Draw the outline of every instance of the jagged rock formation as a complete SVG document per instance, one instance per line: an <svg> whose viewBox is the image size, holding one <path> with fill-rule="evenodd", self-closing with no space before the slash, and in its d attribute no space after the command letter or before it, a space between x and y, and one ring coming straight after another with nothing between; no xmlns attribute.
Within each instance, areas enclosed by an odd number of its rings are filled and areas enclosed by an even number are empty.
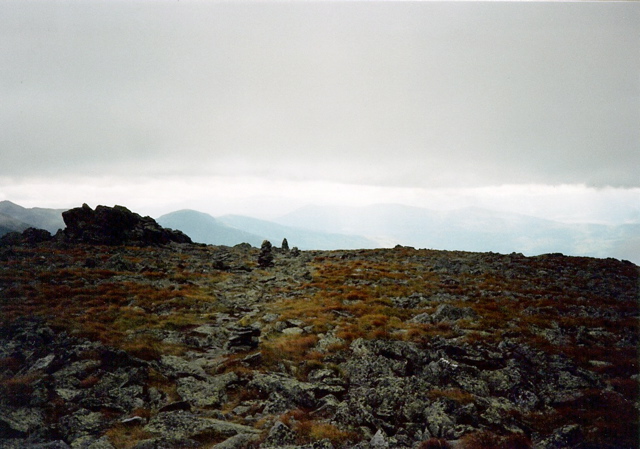
<svg viewBox="0 0 640 449"><path fill-rule="evenodd" d="M19 245L21 244L32 245L52 240L52 236L47 230L32 228L31 227L26 229L22 233L16 232L10 232L0 237L0 246Z"/></svg>
<svg viewBox="0 0 640 449"><path fill-rule="evenodd" d="M190 238L181 232L163 228L156 221L149 217L143 217L122 206L117 205L112 208L105 206L97 206L94 211L85 203L82 207L71 209L61 214L66 225L64 234L67 240L93 244L118 245L126 244L139 245L166 244L170 242L183 243L192 243Z"/></svg>
<svg viewBox="0 0 640 449"><path fill-rule="evenodd" d="M63 212L62 215L66 228L53 236L48 231L34 228L29 228L21 232L10 232L0 237L0 246L7 246L25 244L32 245L53 240L58 242L94 244L99 245L125 245L142 246L168 244L172 242L179 243L193 243L189 236L178 230L173 230L161 227L156 221L149 217L143 217L122 206L109 207L105 206L97 206L95 210L91 209L86 203L82 206Z"/></svg>
<svg viewBox="0 0 640 449"><path fill-rule="evenodd" d="M481 447L590 448L636 448L638 444L638 369L639 268L628 262L547 255L536 257L422 250L400 247L367 251L330 251L274 252L270 270L257 269L259 250L246 245L231 248L196 245L143 246L63 245L47 240L0 249L0 448L239 448L343 449L455 447L465 449Z"/></svg>

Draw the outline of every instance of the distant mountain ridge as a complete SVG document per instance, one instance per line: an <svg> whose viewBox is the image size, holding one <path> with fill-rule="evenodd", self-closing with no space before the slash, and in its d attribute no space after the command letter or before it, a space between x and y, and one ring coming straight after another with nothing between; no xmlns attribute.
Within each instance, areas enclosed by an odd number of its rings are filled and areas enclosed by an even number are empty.
<svg viewBox="0 0 640 449"><path fill-rule="evenodd" d="M231 246L245 242L258 247L265 238L247 231L229 226L210 215L199 211L184 209L160 216L157 220L160 225L166 227L173 229L179 229L188 235L195 241L200 243Z"/></svg>
<svg viewBox="0 0 640 449"><path fill-rule="evenodd" d="M421 248L509 253L516 252L533 255L556 252L579 256L612 257L640 263L640 223L620 225L581 224L567 224L519 214L492 211L473 207L444 211L439 211L394 204L379 204L357 208L328 206L307 206L278 218L276 222L285 225L303 227L319 231L350 233L357 229L359 234L382 241L394 241L399 244Z"/></svg>
<svg viewBox="0 0 640 449"><path fill-rule="evenodd" d="M492 211L473 207L446 211L432 210L395 204L378 204L364 207L323 206L306 206L271 221L236 215L214 217L206 213L192 210L179 210L159 217L157 221L162 226L183 231L195 241L208 244L231 246L245 242L258 247L265 238L278 247L286 237L291 247L296 246L303 250L358 249L389 247L399 244L419 248L507 253L515 252L531 255L559 252L568 255L625 259L640 265L640 223L613 225L582 223L569 224L518 214ZM45 229L52 233L65 227L62 217L63 209L25 208L9 201L0 201L0 236L12 231L21 232L28 227Z"/></svg>
<svg viewBox="0 0 640 449"><path fill-rule="evenodd" d="M15 231L20 232L29 227L44 229L52 233L65 228L64 222L62 218L62 213L67 209L26 208L9 201L5 200L0 202L0 235Z"/></svg>
<svg viewBox="0 0 640 449"><path fill-rule="evenodd" d="M30 225L11 216L6 214L0 213L0 236L10 232L21 232L30 227Z"/></svg>

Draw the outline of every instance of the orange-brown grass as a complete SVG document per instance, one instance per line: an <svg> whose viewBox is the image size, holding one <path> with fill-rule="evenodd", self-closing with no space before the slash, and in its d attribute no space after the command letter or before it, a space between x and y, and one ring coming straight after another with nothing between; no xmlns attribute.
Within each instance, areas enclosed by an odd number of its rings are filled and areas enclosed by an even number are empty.
<svg viewBox="0 0 640 449"><path fill-rule="evenodd" d="M528 437L522 434L499 435L489 431L485 430L464 435L460 440L462 449L528 449L532 447L532 444Z"/></svg>
<svg viewBox="0 0 640 449"><path fill-rule="evenodd" d="M296 432L299 444L305 444L320 441L324 439L329 439L335 446L340 446L348 442L354 442L358 441L359 437L355 432L341 429L334 425L325 421L315 419L310 416L310 411L301 409L293 409L280 416L279 420Z"/></svg>
<svg viewBox="0 0 640 449"><path fill-rule="evenodd" d="M343 430L332 424L324 421L312 420L303 420L295 423L293 427L298 435L298 442L302 444L315 442L327 439L335 446L340 446L349 442L354 442L358 440L358 436L355 432L347 430Z"/></svg>
<svg viewBox="0 0 640 449"><path fill-rule="evenodd" d="M33 390L32 384L37 380L40 379L41 375L36 373L32 374L6 377L4 376L0 376L0 392L4 398L8 398L9 402L10 403L15 405L22 404L26 401L28 401Z"/></svg>
<svg viewBox="0 0 640 449"><path fill-rule="evenodd" d="M178 355L185 350L177 351L175 350L169 351L169 345L164 344L153 337L147 336L140 336L133 340L128 339L120 345L121 348L130 354L143 360L157 360L164 354L174 353L174 355Z"/></svg>
<svg viewBox="0 0 640 449"><path fill-rule="evenodd" d="M276 366L278 362L285 361L299 362L310 359L314 355L311 350L318 343L318 337L315 335L285 335L272 338L261 343L261 350L263 358L263 366L268 367ZM323 355L316 353L316 357Z"/></svg>
<svg viewBox="0 0 640 449"><path fill-rule="evenodd" d="M475 401L475 396L472 394L460 389L454 388L444 390L438 389L432 389L427 393L427 397L432 400L443 399L447 399L452 400L463 405L471 403Z"/></svg>
<svg viewBox="0 0 640 449"><path fill-rule="evenodd" d="M100 376L90 375L85 378L79 383L79 387L82 388L90 388L94 386L100 381Z"/></svg>
<svg viewBox="0 0 640 449"><path fill-rule="evenodd" d="M403 340L412 341L418 343L427 344L432 338L436 337L451 338L457 335L458 332L452 323L446 321L432 324L412 323L405 324L407 331L404 336Z"/></svg>
<svg viewBox="0 0 640 449"><path fill-rule="evenodd" d="M393 307L390 297L413 293L414 289L410 284L411 277L400 270L407 268L396 264L393 260L383 263L359 260L331 260L327 258L322 258L316 261L313 280L308 286L309 295L302 299L298 298L279 301L272 306L272 310L281 314L281 320L294 319L302 320L306 326L312 326L314 333L322 333L334 328L338 329L337 336L350 342L357 338L392 338L400 330L404 331L407 326L403 323L412 315L411 311ZM404 285L398 285L398 281L402 281Z"/></svg>
<svg viewBox="0 0 640 449"><path fill-rule="evenodd" d="M146 431L142 425L130 425L119 423L107 430L105 434L108 438L110 443L117 449L130 449L136 446L141 441L151 438L153 435Z"/></svg>
<svg viewBox="0 0 640 449"><path fill-rule="evenodd" d="M134 330L154 328L180 329L199 324L198 315L199 305L211 300L209 296L200 292L198 287L191 285L181 285L177 288L160 288L136 281L114 282L110 278L116 273L109 270L88 269L83 267L57 269L39 272L36 277L40 281L29 293L29 299L11 301L10 304L1 304L3 321L10 322L18 316L36 315L42 317L52 325L73 332L77 335L85 337L118 347L135 345L148 358L151 353L143 348L144 342L124 344L125 336ZM171 307L176 313L166 314L162 317L153 312L160 307Z"/></svg>
<svg viewBox="0 0 640 449"><path fill-rule="evenodd" d="M445 439L431 438L430 439L422 442L418 444L417 449L450 449L451 445Z"/></svg>

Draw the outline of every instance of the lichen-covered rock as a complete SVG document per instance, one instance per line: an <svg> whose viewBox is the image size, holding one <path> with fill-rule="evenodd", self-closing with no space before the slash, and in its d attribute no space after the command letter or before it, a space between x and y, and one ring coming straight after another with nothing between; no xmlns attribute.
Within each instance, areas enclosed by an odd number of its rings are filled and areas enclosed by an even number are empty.
<svg viewBox="0 0 640 449"><path fill-rule="evenodd" d="M158 369L166 376L171 378L190 377L194 377L197 379L204 379L207 375L201 365L189 361L181 357L170 355L162 355L160 361L157 365Z"/></svg>
<svg viewBox="0 0 640 449"><path fill-rule="evenodd" d="M568 449L578 447L583 440L584 437L583 432L580 426L576 424L568 425L556 430L551 436L538 442L535 446L543 449Z"/></svg>
<svg viewBox="0 0 640 449"><path fill-rule="evenodd" d="M76 439L71 444L71 449L115 449L115 447L111 444L106 436L98 437L90 435L86 435Z"/></svg>
<svg viewBox="0 0 640 449"><path fill-rule="evenodd" d="M378 430L374 435L369 442L371 449L389 449L389 444L387 440L386 436L382 430Z"/></svg>
<svg viewBox="0 0 640 449"><path fill-rule="evenodd" d="M0 409L0 435L7 437L25 437L29 434L38 430L44 427L44 416L41 410L36 408L21 407L16 409Z"/></svg>
<svg viewBox="0 0 640 449"><path fill-rule="evenodd" d="M456 321L462 319L476 319L478 316L476 312L470 307L456 307L449 304L442 304L437 308L435 312L432 316L432 322L436 322Z"/></svg>
<svg viewBox="0 0 640 449"><path fill-rule="evenodd" d="M259 436L255 434L237 434L227 439L222 442L215 445L212 449L244 449L251 446L250 445L259 439Z"/></svg>
<svg viewBox="0 0 640 449"><path fill-rule="evenodd" d="M190 412L184 411L173 411L160 413L151 419L144 429L149 432L156 434L165 438L194 438L206 436L210 438L219 437L229 437L238 434L254 434L259 432L251 427L211 418L202 417Z"/></svg>
<svg viewBox="0 0 640 449"><path fill-rule="evenodd" d="M186 438L151 438L138 442L132 449L193 449L200 448L202 445L198 442L192 439Z"/></svg>
<svg viewBox="0 0 640 449"><path fill-rule="evenodd" d="M300 407L315 408L317 404L317 400L314 392L317 386L311 383L298 381L297 379L274 373L264 374L259 373L254 375L253 379L249 382L248 387L255 389L263 394L279 393L285 400Z"/></svg>
<svg viewBox="0 0 640 449"><path fill-rule="evenodd" d="M143 407L148 399L143 386L147 379L147 367L145 363L130 356L123 351L115 350L98 343L70 337L64 333L56 333L37 318L18 320L0 330L0 347L11 351L9 359L16 359L15 373L25 373L24 384L18 389L12 388L9 395L0 394L0 447L26 447L37 444L55 444L61 436L73 447L107 448L109 443L105 440L100 440L100 434L113 423L102 411L109 410L111 415L125 415L135 408ZM7 361L7 356L0 348L0 358Z"/></svg>
<svg viewBox="0 0 640 449"><path fill-rule="evenodd" d="M201 380L192 377L188 377L177 379L177 392L183 400L188 402L193 405L199 407L216 406L225 402L227 397L226 392L227 387L232 383L238 380L238 376L232 372L217 376L208 376Z"/></svg>
<svg viewBox="0 0 640 449"><path fill-rule="evenodd" d="M294 444L296 440L296 434L286 425L280 421L276 421L274 425L270 429L265 441L262 443L261 448L277 448Z"/></svg>
<svg viewBox="0 0 640 449"><path fill-rule="evenodd" d="M89 435L95 435L102 430L106 428L108 422L103 414L99 412L95 412L85 409L80 409L73 414L62 417L60 421L60 429L66 440L73 441L81 437Z"/></svg>

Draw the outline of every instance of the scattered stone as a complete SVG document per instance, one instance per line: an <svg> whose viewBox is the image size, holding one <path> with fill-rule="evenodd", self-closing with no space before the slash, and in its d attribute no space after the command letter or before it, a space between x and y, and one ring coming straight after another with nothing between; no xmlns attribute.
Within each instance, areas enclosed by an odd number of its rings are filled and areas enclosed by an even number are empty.
<svg viewBox="0 0 640 449"><path fill-rule="evenodd" d="M201 417L190 412L182 411L167 412L159 413L154 417L150 421L145 428L146 431L156 434L165 438L179 439L186 438L196 438L206 436L211 438L216 437L229 437L238 434L256 434L260 432L251 427L210 418Z"/></svg>
<svg viewBox="0 0 640 449"><path fill-rule="evenodd" d="M537 443L536 446L542 449L567 449L577 447L583 440L583 433L581 427L577 424L571 424L573 425L568 425L556 430L552 436Z"/></svg>
<svg viewBox="0 0 640 449"><path fill-rule="evenodd" d="M250 444L258 440L259 436L255 434L240 433L229 438L224 441L213 446L213 449L244 449L250 446Z"/></svg>
<svg viewBox="0 0 640 449"><path fill-rule="evenodd" d="M383 431L379 429L374 435L370 441L370 445L371 449L387 449L389 448L389 444L387 440L386 436Z"/></svg>
<svg viewBox="0 0 640 449"><path fill-rule="evenodd" d="M303 329L299 327L289 327L282 330L283 334L292 336L296 335L300 335L304 333Z"/></svg>
<svg viewBox="0 0 640 449"><path fill-rule="evenodd" d="M432 317L432 322L436 322L455 321L462 319L477 319L478 317L477 313L470 307L466 307L462 308L453 306L449 304L441 304L436 310Z"/></svg>
<svg viewBox="0 0 640 449"><path fill-rule="evenodd" d="M240 327L236 326L230 328L231 334L228 339L227 344L228 349L237 351L244 350L249 350L258 347L261 331L253 326Z"/></svg>
<svg viewBox="0 0 640 449"><path fill-rule="evenodd" d="M198 379L204 379L207 375L201 366L188 361L181 357L170 355L163 355L158 366L158 367L163 374L171 378L175 378L192 376Z"/></svg>
<svg viewBox="0 0 640 449"><path fill-rule="evenodd" d="M226 390L229 384L238 380L238 376L233 372L217 376L208 376L202 380L197 379L193 377L177 378L177 392L183 400L197 407L205 407L218 406L226 401Z"/></svg>
<svg viewBox="0 0 640 449"><path fill-rule="evenodd" d="M296 435L290 428L280 421L276 421L276 422L270 429L268 435L265 440L261 446L263 448L277 448L295 443Z"/></svg>
<svg viewBox="0 0 640 449"><path fill-rule="evenodd" d="M120 421L120 423L126 426L134 426L147 424L145 418L139 416L135 416L130 418L126 418Z"/></svg>
<svg viewBox="0 0 640 449"><path fill-rule="evenodd" d="M26 437L29 433L34 432L44 426L44 417L41 410L32 408L21 407L21 408L5 410L0 410L0 431L8 436L19 437Z"/></svg>
<svg viewBox="0 0 640 449"><path fill-rule="evenodd" d="M256 373L248 386L266 394L277 393L283 397L289 402L302 407L310 408L314 408L316 404L316 400L314 392L317 386L311 383L298 381L299 380L277 373L270 373L266 374Z"/></svg>
<svg viewBox="0 0 640 449"><path fill-rule="evenodd" d="M141 441L136 444L132 449L194 449L202 447L202 445L193 439L185 438L154 438Z"/></svg>

